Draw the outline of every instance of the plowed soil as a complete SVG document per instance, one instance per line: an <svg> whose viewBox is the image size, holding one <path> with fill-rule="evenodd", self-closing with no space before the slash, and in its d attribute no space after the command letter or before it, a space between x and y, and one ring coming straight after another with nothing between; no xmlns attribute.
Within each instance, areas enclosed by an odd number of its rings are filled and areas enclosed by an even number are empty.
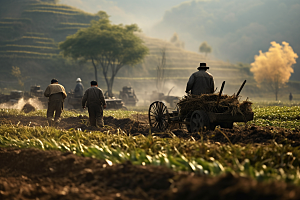
<svg viewBox="0 0 300 200"><path fill-rule="evenodd" d="M34 149L0 148L0 199L108 199L179 199L185 199L189 200L200 199L283 199L300 199L300 187L279 182L267 183L262 183L243 177L238 177L228 174L216 178L185 173L179 173L163 167L147 166L136 166L129 163L109 166L105 161L77 156L70 153L63 153L56 151L45 151ZM190 134L185 128L173 129L163 133L157 130L151 130L151 133L161 137L173 137L188 138L192 137L196 140L200 140L223 143L237 143L242 144L254 143L267 144L275 141L279 143L289 143L295 146L300 146L300 136L299 130L292 131L287 129L270 127L244 126L231 129L220 128L212 131ZM63 118L57 128L68 130L72 128L91 131L97 130L102 131L110 130L112 135L118 129L133 135L141 134L145 135L149 134L149 126L146 115L139 115L126 119L116 119L112 117L104 117L105 127L96 129L88 127L88 118L84 116L77 117ZM8 124L28 126L48 126L45 117L8 116L0 116L0 124Z"/></svg>
<svg viewBox="0 0 300 200"><path fill-rule="evenodd" d="M268 183L262 183L246 178L233 176L229 174L216 178L201 176L196 176L192 174L177 173L167 168L151 166L137 166L127 163L109 166L103 161L91 158L76 156L70 153L63 153L56 151L45 151L34 149L22 149L0 148L0 199L68 199L72 200L76 199L127 200L142 199L175 200L194 200L205 199L209 200L224 199L238 200L245 199L266 199L271 200L300 199L300 188L293 185L289 185L280 182Z"/></svg>

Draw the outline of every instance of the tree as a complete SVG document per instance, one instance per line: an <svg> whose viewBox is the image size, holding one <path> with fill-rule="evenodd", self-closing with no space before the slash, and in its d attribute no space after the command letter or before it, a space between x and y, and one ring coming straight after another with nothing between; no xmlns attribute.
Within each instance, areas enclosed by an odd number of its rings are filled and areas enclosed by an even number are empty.
<svg viewBox="0 0 300 200"><path fill-rule="evenodd" d="M259 51L259 55L254 56L255 62L251 63L251 67L250 71L254 74L254 78L258 84L258 86L264 85L264 87L270 87L274 93L277 101L279 89L285 85L288 81L291 75L294 71L292 65L296 63L296 59L298 56L293 50L291 46L286 42L282 42L282 46L274 41L272 41L268 52L264 53L261 51Z"/></svg>
<svg viewBox="0 0 300 200"><path fill-rule="evenodd" d="M247 63L244 63L241 62L237 63L237 65L238 69L239 68L242 73L247 75L252 76L252 73L250 71L251 65Z"/></svg>
<svg viewBox="0 0 300 200"><path fill-rule="evenodd" d="M22 75L19 67L16 67L12 66L11 74L15 77L17 78L18 82L18 84L22 87L24 86L24 82L23 81L24 77Z"/></svg>
<svg viewBox="0 0 300 200"><path fill-rule="evenodd" d="M171 38L170 41L171 43L180 48L184 48L185 45L183 41L180 40L178 34L175 32Z"/></svg>
<svg viewBox="0 0 300 200"><path fill-rule="evenodd" d="M199 52L204 53L205 53L205 58L207 55L207 54L212 52L212 48L208 45L206 41L204 41L199 47Z"/></svg>
<svg viewBox="0 0 300 200"><path fill-rule="evenodd" d="M108 95L113 97L112 90L115 76L122 67L126 65L132 66L141 62L149 50L142 44L143 42L140 38L134 35L134 32L139 30L136 24L123 26L122 24L116 25L111 24L105 12L99 12L98 15L103 17L98 21L92 21L90 27L81 29L73 35L67 37L65 41L60 43L59 46L62 52L65 57L71 57L74 59L80 59L86 62L92 62L95 72L95 79L98 80L97 75L97 67L100 66L106 82Z"/></svg>

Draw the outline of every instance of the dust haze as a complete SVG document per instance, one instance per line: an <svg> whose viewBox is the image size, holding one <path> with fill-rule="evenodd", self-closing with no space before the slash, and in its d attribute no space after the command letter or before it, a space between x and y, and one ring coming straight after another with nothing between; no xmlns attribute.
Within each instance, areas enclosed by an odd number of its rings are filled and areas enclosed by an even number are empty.
<svg viewBox="0 0 300 200"><path fill-rule="evenodd" d="M41 109L45 109L42 103L36 98L31 98L27 100L26 100L23 98L22 98L17 101L11 101L4 103L0 104L0 108L3 109L15 109L21 111L23 109L24 105L28 103L28 104L32 105L35 109L39 110Z"/></svg>

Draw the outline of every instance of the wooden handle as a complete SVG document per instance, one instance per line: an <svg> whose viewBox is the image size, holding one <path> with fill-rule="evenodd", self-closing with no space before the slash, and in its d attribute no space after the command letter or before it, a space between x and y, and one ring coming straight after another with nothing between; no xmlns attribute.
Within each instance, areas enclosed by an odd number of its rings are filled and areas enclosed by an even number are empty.
<svg viewBox="0 0 300 200"><path fill-rule="evenodd" d="M239 90L237 93L236 97L238 97L246 82L246 81L245 79Z"/></svg>
<svg viewBox="0 0 300 200"><path fill-rule="evenodd" d="M225 84L225 81L223 81L220 92L218 98L216 106L218 106L220 99L220 98L222 94L223 89Z"/></svg>

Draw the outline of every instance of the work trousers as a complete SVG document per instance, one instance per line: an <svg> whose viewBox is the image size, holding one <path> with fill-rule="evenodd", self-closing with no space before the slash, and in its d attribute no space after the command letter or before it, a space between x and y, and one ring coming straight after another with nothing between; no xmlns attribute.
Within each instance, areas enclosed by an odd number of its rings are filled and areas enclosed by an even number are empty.
<svg viewBox="0 0 300 200"><path fill-rule="evenodd" d="M60 121L60 117L63 109L63 99L61 93L56 93L58 94L53 94L49 99L48 105L47 114L48 121L53 119L54 114L55 112L55 116L54 120L55 122L59 122Z"/></svg>
<svg viewBox="0 0 300 200"><path fill-rule="evenodd" d="M90 103L88 106L89 117L90 125L93 126L100 126L100 127L104 126L103 117L103 109L101 105L94 103Z"/></svg>

